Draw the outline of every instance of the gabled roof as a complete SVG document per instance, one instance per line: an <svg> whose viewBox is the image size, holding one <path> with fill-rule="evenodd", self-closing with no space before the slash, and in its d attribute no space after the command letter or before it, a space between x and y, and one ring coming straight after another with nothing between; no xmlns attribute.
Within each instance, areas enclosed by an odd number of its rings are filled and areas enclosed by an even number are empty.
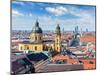
<svg viewBox="0 0 100 75"><path fill-rule="evenodd" d="M21 71L21 70L25 69L25 66L28 65L32 65L32 64L27 58L23 58L21 59L17 59L17 60L12 62L11 64L12 66L11 67L11 71L16 73Z"/></svg>

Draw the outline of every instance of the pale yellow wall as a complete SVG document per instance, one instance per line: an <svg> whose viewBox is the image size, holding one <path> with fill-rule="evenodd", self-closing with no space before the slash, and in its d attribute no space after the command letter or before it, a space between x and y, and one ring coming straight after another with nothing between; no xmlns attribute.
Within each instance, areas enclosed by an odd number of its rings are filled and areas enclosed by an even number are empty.
<svg viewBox="0 0 100 75"><path fill-rule="evenodd" d="M22 51L29 50L32 51L38 51L36 52L40 51L43 51L43 44L19 44L19 50ZM29 49L25 48L25 46L29 47ZM35 50L35 47L37 47L37 50ZM22 46L22 50L21 49Z"/></svg>
<svg viewBox="0 0 100 75"><path fill-rule="evenodd" d="M61 36L60 35L56 35L55 38L55 43L61 43Z"/></svg>
<svg viewBox="0 0 100 75"><path fill-rule="evenodd" d="M23 51L24 49L24 45L23 44L19 44L18 47L18 48L19 51Z"/></svg>
<svg viewBox="0 0 100 75"><path fill-rule="evenodd" d="M53 43L44 44L48 47L52 47L54 50L54 43Z"/></svg>
<svg viewBox="0 0 100 75"><path fill-rule="evenodd" d="M30 41L33 42L41 42L43 38L42 39L43 34L37 33L31 33L30 37Z"/></svg>
<svg viewBox="0 0 100 75"><path fill-rule="evenodd" d="M19 51L28 51L26 50L30 51L41 52L43 51L43 47L44 45L48 47L53 47L51 48L55 49L54 43L49 43L47 44L19 44ZM37 50L35 50L35 47L37 47ZM29 49L25 48L28 47L29 47ZM22 48L22 49L21 50L21 48Z"/></svg>
<svg viewBox="0 0 100 75"><path fill-rule="evenodd" d="M55 35L55 50L59 52L60 52L61 48L61 35Z"/></svg>
<svg viewBox="0 0 100 75"><path fill-rule="evenodd" d="M42 43L40 44L19 44L19 50L22 51L28 50L33 51L43 51L43 45ZM55 43L53 43L43 44L45 45L48 47L52 47L53 49L57 51L61 50L61 35L55 35ZM43 37L42 39L42 37L43 35L39 33L31 33L30 38L31 38L30 41L33 42L42 42ZM30 48L27 49L26 47L25 49L25 45ZM34 48L37 47L37 50ZM35 37L37 37L37 41L36 38ZM41 37L41 38L40 39L40 37ZM22 48L22 49L21 50L21 48Z"/></svg>

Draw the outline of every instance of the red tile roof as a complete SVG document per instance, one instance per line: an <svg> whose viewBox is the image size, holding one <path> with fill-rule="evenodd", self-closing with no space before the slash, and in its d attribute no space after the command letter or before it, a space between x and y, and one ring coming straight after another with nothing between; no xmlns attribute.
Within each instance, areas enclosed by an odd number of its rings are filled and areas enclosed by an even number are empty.
<svg viewBox="0 0 100 75"><path fill-rule="evenodd" d="M69 62L71 64L75 64L79 62L79 60L77 59L70 59Z"/></svg>
<svg viewBox="0 0 100 75"><path fill-rule="evenodd" d="M55 60L68 60L69 58L69 56L56 56L51 59Z"/></svg>
<svg viewBox="0 0 100 75"><path fill-rule="evenodd" d="M80 41L83 42L91 42L95 43L96 37L94 36L87 35L80 37Z"/></svg>
<svg viewBox="0 0 100 75"><path fill-rule="evenodd" d="M84 63L83 64L84 69L95 69L96 67L96 60L94 59L82 59L80 60ZM92 62L93 62L93 64L89 63Z"/></svg>
<svg viewBox="0 0 100 75"><path fill-rule="evenodd" d="M96 68L95 64L82 64L84 65L84 69L95 69Z"/></svg>

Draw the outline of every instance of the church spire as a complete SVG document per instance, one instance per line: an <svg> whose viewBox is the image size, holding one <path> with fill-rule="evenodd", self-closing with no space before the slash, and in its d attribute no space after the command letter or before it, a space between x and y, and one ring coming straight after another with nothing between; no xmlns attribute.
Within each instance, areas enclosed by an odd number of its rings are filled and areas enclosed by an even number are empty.
<svg viewBox="0 0 100 75"><path fill-rule="evenodd" d="M56 34L61 34L60 27L58 23L56 29Z"/></svg>

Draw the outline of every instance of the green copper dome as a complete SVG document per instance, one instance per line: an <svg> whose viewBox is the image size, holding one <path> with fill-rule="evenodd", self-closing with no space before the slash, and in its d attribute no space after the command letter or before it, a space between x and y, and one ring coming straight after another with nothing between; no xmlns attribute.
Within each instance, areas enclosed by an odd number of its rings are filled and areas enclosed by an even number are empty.
<svg viewBox="0 0 100 75"><path fill-rule="evenodd" d="M33 33L42 33L42 29L39 27L39 23L40 22L36 21L35 25L32 30Z"/></svg>

